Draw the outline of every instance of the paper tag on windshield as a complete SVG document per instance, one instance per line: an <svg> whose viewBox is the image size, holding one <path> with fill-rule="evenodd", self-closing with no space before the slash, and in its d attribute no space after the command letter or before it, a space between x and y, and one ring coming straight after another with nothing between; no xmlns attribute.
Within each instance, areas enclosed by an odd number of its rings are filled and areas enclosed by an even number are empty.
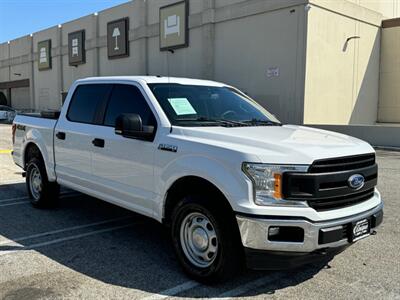
<svg viewBox="0 0 400 300"><path fill-rule="evenodd" d="M194 109L190 103L187 98L168 98L168 100L170 104L174 110L177 115L188 115L197 114L197 113Z"/></svg>

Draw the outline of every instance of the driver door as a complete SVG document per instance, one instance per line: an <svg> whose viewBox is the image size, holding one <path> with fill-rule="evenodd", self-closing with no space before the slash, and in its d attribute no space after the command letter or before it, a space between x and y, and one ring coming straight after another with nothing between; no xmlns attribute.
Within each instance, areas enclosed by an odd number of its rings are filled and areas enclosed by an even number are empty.
<svg viewBox="0 0 400 300"><path fill-rule="evenodd" d="M154 186L154 156L157 148L155 142L123 137L123 136L115 134L115 121L118 116L124 113L134 113L140 116L144 125L156 125L156 120L142 92L138 86L130 84L115 84L113 88L105 110L103 124L100 125L94 138L100 141L97 145L93 144L92 151L92 174L97 186L97 191L105 195L109 200L123 206L148 215L152 214L153 210L153 204L152 199L155 199Z"/></svg>

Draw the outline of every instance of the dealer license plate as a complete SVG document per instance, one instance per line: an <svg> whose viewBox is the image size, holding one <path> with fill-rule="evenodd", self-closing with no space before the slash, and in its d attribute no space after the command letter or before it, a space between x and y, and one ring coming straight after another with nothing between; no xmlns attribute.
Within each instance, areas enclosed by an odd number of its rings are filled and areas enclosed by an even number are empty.
<svg viewBox="0 0 400 300"><path fill-rule="evenodd" d="M370 235L371 227L370 219L363 219L352 223L352 236L351 241L354 242L361 239L366 237Z"/></svg>

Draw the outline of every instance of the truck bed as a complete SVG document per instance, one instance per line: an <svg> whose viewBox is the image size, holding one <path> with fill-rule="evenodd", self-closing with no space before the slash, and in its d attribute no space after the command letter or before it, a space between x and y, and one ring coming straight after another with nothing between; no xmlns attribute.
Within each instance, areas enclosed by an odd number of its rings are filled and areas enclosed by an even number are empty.
<svg viewBox="0 0 400 300"><path fill-rule="evenodd" d="M34 136L43 155L44 160L47 164L45 167L54 171L54 160L53 141L54 129L58 119L42 117L39 115L26 115L17 115L13 123L16 127L15 140L13 147L13 157L16 164L24 168L24 154L22 149L25 149L26 137L28 138Z"/></svg>
<svg viewBox="0 0 400 300"><path fill-rule="evenodd" d="M54 111L48 110L50 111L44 111L32 113L25 113L19 114L19 115L32 117L50 119L56 120L58 119L60 115L60 111Z"/></svg>

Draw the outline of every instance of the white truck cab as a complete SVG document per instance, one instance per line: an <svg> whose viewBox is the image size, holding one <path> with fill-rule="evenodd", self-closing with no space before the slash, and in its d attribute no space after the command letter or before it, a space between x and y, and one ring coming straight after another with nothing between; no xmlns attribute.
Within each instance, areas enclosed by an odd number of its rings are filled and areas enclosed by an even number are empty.
<svg viewBox="0 0 400 300"><path fill-rule="evenodd" d="M14 162L25 170L28 192L35 206L45 206L55 202L60 184L158 220L171 228L172 241L178 258L185 271L195 279L208 282L224 279L236 273L245 264L254 269L275 269L288 268L338 253L354 242L371 234L383 219L383 205L377 188L377 168L374 149L367 143L349 136L307 127L281 124L274 116L239 90L225 84L211 81L155 76L130 76L89 78L76 81L71 88L60 113L43 113L41 117L18 115L13 124Z"/></svg>

